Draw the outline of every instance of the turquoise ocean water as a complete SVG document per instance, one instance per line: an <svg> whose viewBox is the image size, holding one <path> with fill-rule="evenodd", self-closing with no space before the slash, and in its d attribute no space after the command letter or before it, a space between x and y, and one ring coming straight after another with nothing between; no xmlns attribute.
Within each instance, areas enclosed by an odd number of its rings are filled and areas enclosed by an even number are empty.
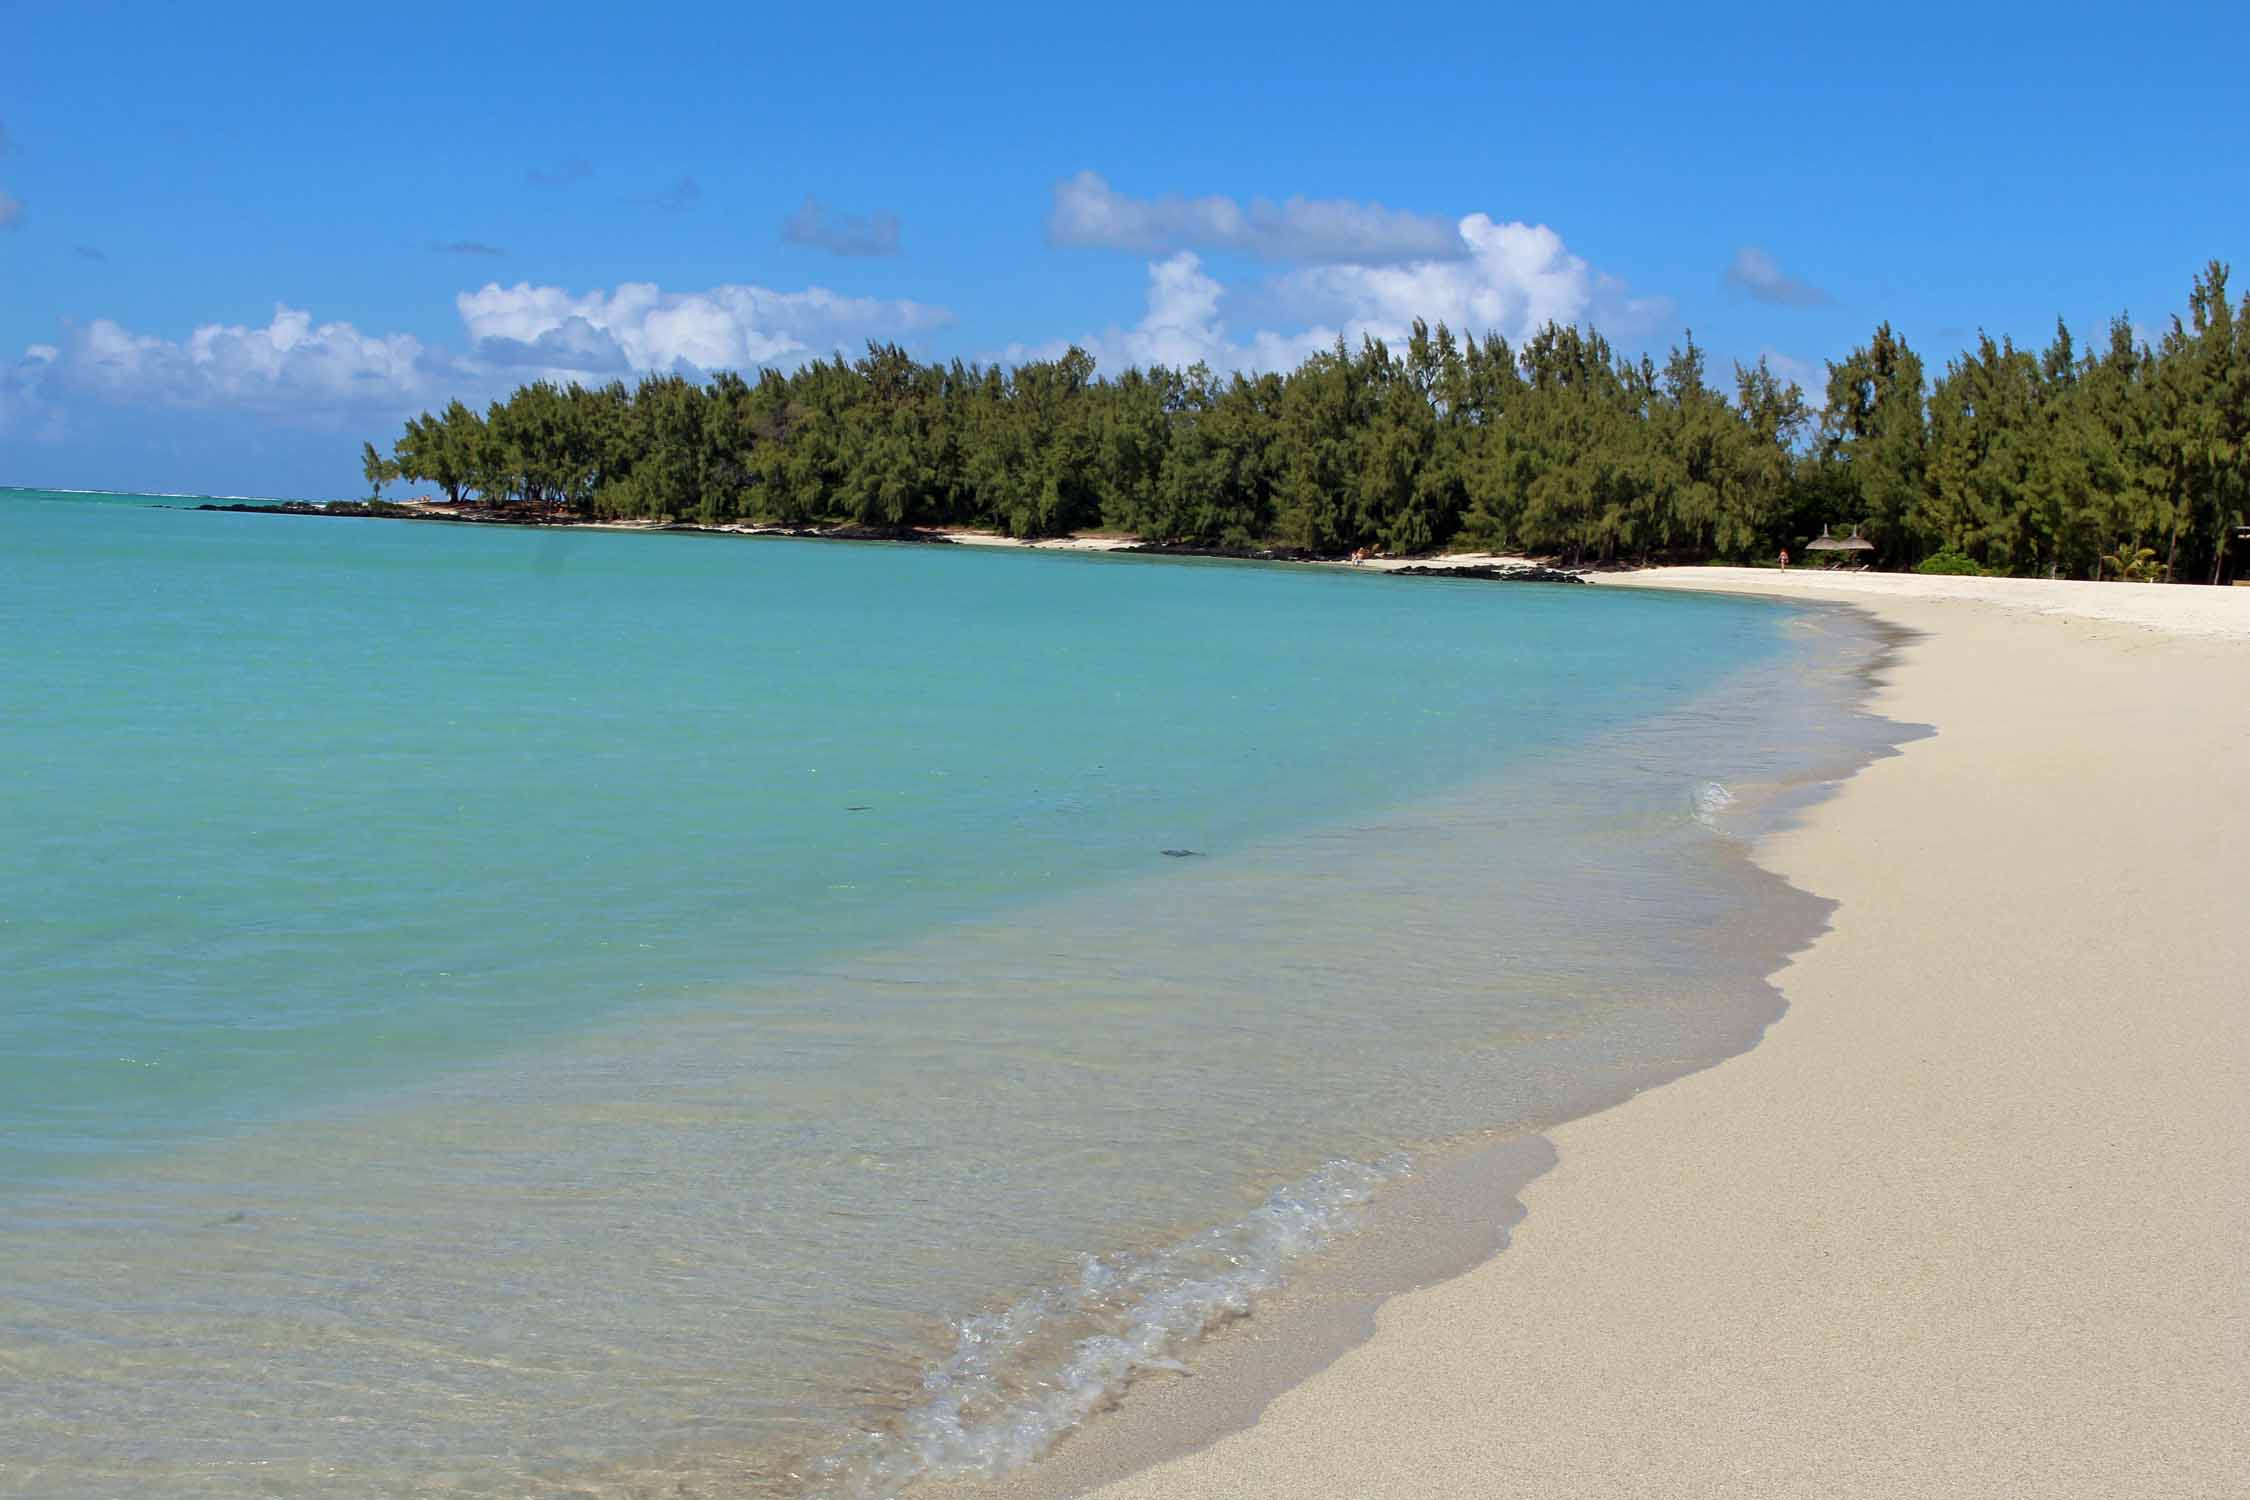
<svg viewBox="0 0 2250 1500"><path fill-rule="evenodd" d="M1403 579L1332 570L941 547L526 530L196 513L187 501L0 491L0 740L0 1246L1 1494L868 1494L1023 1461L1316 1250L1416 1155L1483 1131L1528 1128L1746 1045L1773 1010L1759 976L1819 915L1749 869L1729 819L1849 768L1879 743L1852 705L1877 643L1847 619L1745 601Z"/></svg>

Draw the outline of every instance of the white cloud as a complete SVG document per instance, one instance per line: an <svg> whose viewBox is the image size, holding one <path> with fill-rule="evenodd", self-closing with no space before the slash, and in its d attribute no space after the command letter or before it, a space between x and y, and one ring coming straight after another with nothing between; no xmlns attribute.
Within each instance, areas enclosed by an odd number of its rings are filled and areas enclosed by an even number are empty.
<svg viewBox="0 0 2250 1500"><path fill-rule="evenodd" d="M945 326L953 319L945 309L910 301L846 297L818 287L787 293L752 285L724 285L699 293L667 293L652 283L624 283L613 291L575 295L555 286L490 284L455 298L463 324L480 348L490 342L536 345L542 340L558 340L581 355L591 355L606 339L630 369L647 370L690 366L702 370L796 363L838 345L871 337L909 335Z"/></svg>
<svg viewBox="0 0 2250 1500"><path fill-rule="evenodd" d="M1478 334L1490 329L1518 341L1548 322L1567 323L1595 316L1606 326L1643 322L1664 309L1658 300L1625 298L1621 284L1596 274L1584 260L1570 252L1552 228L1518 222L1498 223L1478 212L1460 219L1457 231L1465 258L1394 266L1340 265L1307 268L1282 277L1275 289L1281 300L1311 316L1354 328L1404 331L1416 317Z"/></svg>
<svg viewBox="0 0 2250 1500"><path fill-rule="evenodd" d="M1257 197L1245 205L1224 196L1137 198L1117 192L1098 173L1086 170L1055 184L1047 229L1050 241L1058 246L1117 249L1158 256L1184 249L1227 249L1278 261L1387 261L1454 257L1463 253L1454 223L1443 217L1392 210L1375 203L1295 197L1280 203Z"/></svg>
<svg viewBox="0 0 2250 1500"><path fill-rule="evenodd" d="M7 370L6 397L19 412L35 401L76 395L113 403L264 412L320 419L491 397L532 378L604 380L650 371L785 368L871 338L906 338L950 325L946 309L914 301L845 296L818 286L791 293L743 283L681 293L634 281L583 293L552 285L487 283L454 299L464 338L455 348L428 344L410 333L373 334L281 305L263 328L209 323L179 341L135 331L106 319L68 327L63 338ZM1110 372L1130 365L1207 363L1219 370L1284 370L1339 339L1402 341L1416 318L1445 322L1467 337L1495 331L1519 343L1544 323L1592 321L1618 337L1652 330L1671 314L1664 299L1637 298L1572 252L1552 229L1477 213L1451 224L1442 254L1301 264L1233 287L1222 283L1193 250L1178 249L1149 263L1145 308L1138 322L1079 339ZM1010 360L1061 352L1059 343L1007 349Z"/></svg>
<svg viewBox="0 0 2250 1500"><path fill-rule="evenodd" d="M1826 291L1787 274L1769 254L1754 247L1744 247L1738 251L1725 276L1725 281L1758 301L1780 306L1811 307L1830 305L1835 299Z"/></svg>
<svg viewBox="0 0 2250 1500"><path fill-rule="evenodd" d="M277 304L272 320L263 327L211 324L196 328L184 342L136 334L105 318L69 328L52 365L52 377L68 389L119 401L188 406L285 410L411 399L431 372L431 351L410 335L369 336L344 322L315 325L308 313Z"/></svg>
<svg viewBox="0 0 2250 1500"><path fill-rule="evenodd" d="M1308 354L1333 343L1338 331L1331 328L1302 328L1289 332L1257 331L1241 344L1231 341L1218 312L1227 289L1204 270L1198 255L1183 251L1149 265L1144 317L1130 328L1112 325L1107 331L1070 340L1056 339L1037 345L1011 344L998 356L1003 364L1060 357L1073 343L1095 356L1099 368L1110 373L1158 364L1181 369L1200 361L1219 371L1281 370L1294 367Z"/></svg>
<svg viewBox="0 0 2250 1500"><path fill-rule="evenodd" d="M1132 330L1113 330L1098 342L1105 363L1183 367L1225 348L1225 331L1217 313L1224 287L1202 271L1198 256L1184 250L1164 261L1150 265L1146 315Z"/></svg>
<svg viewBox="0 0 2250 1500"><path fill-rule="evenodd" d="M627 283L610 292L575 294L559 287L492 283L455 299L468 343L460 353L427 344L410 334L368 335L346 321L316 324L309 313L278 304L264 327L206 323L180 341L132 331L108 318L67 326L60 343L33 345L0 383L0 416L22 426L27 413L75 395L109 402L308 416L408 408L456 397L483 399L532 378L605 379L645 371L792 366L820 352L871 337L906 335L945 325L951 314L921 303L845 297L818 287L787 293L750 285L726 285L694 293L669 293L650 283Z"/></svg>
<svg viewBox="0 0 2250 1500"><path fill-rule="evenodd" d="M1201 360L1220 370L1286 370L1341 337L1353 346L1365 335L1399 344L1418 318L1472 337L1495 331L1519 344L1550 321L1564 324L1592 320L1613 334L1646 331L1671 316L1667 299L1629 296L1623 284L1594 270L1546 226L1495 222L1485 214L1470 214L1455 229L1461 256L1397 264L1339 264L1300 268L1235 294L1210 275L1193 252L1183 251L1150 265L1146 309L1140 323L1078 340L1109 370L1158 362L1178 368ZM1267 324L1235 339L1220 312L1229 303L1255 306ZM1007 350L1009 359L1053 355L1062 345Z"/></svg>

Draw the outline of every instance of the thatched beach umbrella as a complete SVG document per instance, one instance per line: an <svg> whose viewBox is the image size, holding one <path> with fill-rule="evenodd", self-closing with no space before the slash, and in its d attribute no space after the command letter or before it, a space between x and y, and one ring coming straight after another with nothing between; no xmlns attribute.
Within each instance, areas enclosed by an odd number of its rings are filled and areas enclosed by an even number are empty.
<svg viewBox="0 0 2250 1500"><path fill-rule="evenodd" d="M1807 544L1807 551L1815 552L1873 553L1876 549L1873 544L1859 537L1858 527L1854 526L1849 537L1842 539L1832 538L1828 527L1824 526L1822 535Z"/></svg>

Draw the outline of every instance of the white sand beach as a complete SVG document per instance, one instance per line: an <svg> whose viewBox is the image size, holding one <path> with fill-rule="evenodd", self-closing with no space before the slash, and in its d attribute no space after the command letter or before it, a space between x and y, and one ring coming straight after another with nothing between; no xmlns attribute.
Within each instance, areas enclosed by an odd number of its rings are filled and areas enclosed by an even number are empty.
<svg viewBox="0 0 2250 1500"><path fill-rule="evenodd" d="M1560 1164L1528 1186L1510 1247L1467 1275L1385 1303L1372 1338L1271 1403L1252 1427L1098 1489L1105 1500L1271 1497L2239 1496L2250 1492L2250 591L1706 568L1606 576L1601 585L1721 589L1850 601L1909 631L1876 706L1938 731L1864 770L1756 857L1794 882L1839 902L1830 930L1777 976L1791 1008L1753 1051L1552 1132Z"/></svg>
<svg viewBox="0 0 2250 1500"><path fill-rule="evenodd" d="M1082 552L1120 551L1140 545L1140 538L1128 535L1076 535L1038 539L1027 539L1005 536L995 532L954 528L942 530L936 534L954 544L1051 551Z"/></svg>

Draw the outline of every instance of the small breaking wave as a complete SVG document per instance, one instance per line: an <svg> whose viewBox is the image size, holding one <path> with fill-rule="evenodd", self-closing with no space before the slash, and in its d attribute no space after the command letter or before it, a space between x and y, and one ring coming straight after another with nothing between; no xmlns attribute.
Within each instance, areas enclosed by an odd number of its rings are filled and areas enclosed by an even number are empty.
<svg viewBox="0 0 2250 1500"><path fill-rule="evenodd" d="M1737 801L1734 793L1724 784L1714 780L1699 782L1690 793L1690 808L1695 821L1708 828L1717 829L1719 815Z"/></svg>
<svg viewBox="0 0 2250 1500"><path fill-rule="evenodd" d="M919 1401L893 1421L812 1467L810 1494L844 1500L885 1500L918 1479L997 1475L1033 1462L1090 1416L1112 1405L1142 1371L1182 1369L1181 1356L1206 1333L1249 1314L1258 1300L1282 1284L1291 1265L1334 1240L1379 1187L1409 1170L1404 1157L1372 1165L1338 1160L1276 1191L1244 1218L1146 1255L1084 1256L1075 1283L1043 1290L1004 1309L960 1321L954 1350L924 1372Z"/></svg>

